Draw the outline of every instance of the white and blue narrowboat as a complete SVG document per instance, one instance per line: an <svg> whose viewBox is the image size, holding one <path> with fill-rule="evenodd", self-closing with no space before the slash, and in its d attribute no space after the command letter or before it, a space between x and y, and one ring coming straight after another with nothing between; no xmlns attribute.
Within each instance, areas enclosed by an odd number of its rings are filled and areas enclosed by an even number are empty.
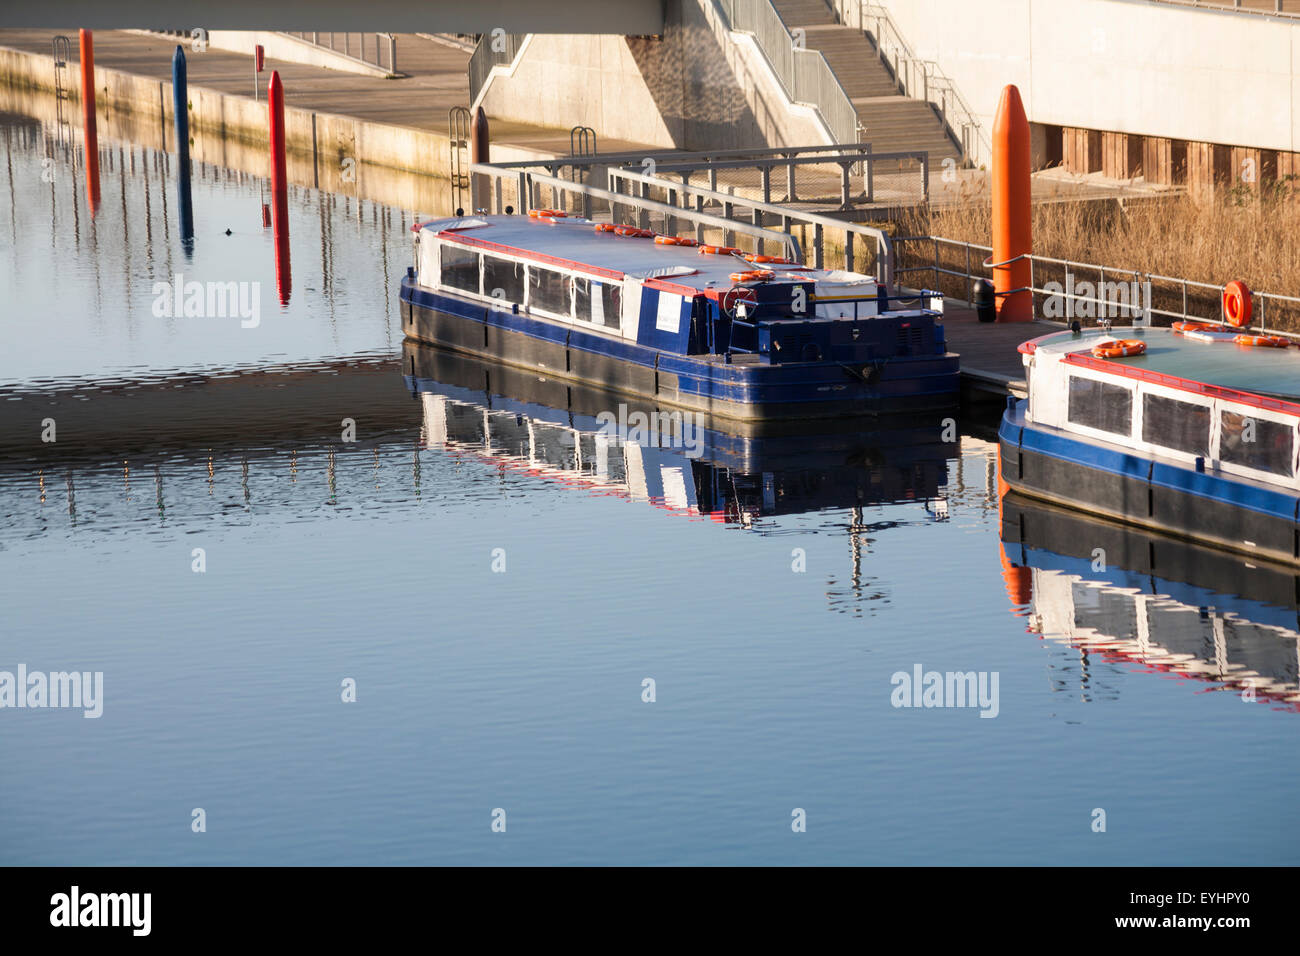
<svg viewBox="0 0 1300 956"><path fill-rule="evenodd" d="M585 382L671 406L748 421L949 408L958 401L958 357L946 350L940 311L929 308L899 308L872 276L834 270L821 270L625 226L556 215L488 215L435 220L416 226L416 260L400 287L404 332L412 339L494 359L568 381ZM942 303L941 295L925 293L909 302Z"/></svg>
<svg viewBox="0 0 1300 956"><path fill-rule="evenodd" d="M1101 329L1055 333L1021 344L1029 391L1025 401L1010 399L999 429L1001 474L1008 487L1027 495L1063 503L1108 518L1282 562L1300 562L1300 433L1300 352L1282 337L1246 335L1213 327L1179 323L1186 331L1165 328Z"/></svg>

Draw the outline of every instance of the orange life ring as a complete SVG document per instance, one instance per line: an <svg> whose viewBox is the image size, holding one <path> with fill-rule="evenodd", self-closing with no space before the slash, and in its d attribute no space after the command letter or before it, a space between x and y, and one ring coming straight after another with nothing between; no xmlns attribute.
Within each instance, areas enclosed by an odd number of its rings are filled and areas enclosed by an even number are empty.
<svg viewBox="0 0 1300 956"><path fill-rule="evenodd" d="M1228 323L1236 327L1244 327L1249 324L1252 312L1252 297L1249 288L1241 280L1233 280L1225 286L1222 299L1223 311Z"/></svg>
<svg viewBox="0 0 1300 956"><path fill-rule="evenodd" d="M596 232L615 232L616 226L611 223L597 223L594 228Z"/></svg>
<svg viewBox="0 0 1300 956"><path fill-rule="evenodd" d="M654 236L653 231L632 226L618 226L613 230L617 235L626 237L649 238Z"/></svg>
<svg viewBox="0 0 1300 956"><path fill-rule="evenodd" d="M1113 358L1140 355L1146 351L1146 345L1144 341L1139 339L1126 339L1122 340L1107 340L1097 343L1091 350L1094 356L1105 358Z"/></svg>
<svg viewBox="0 0 1300 956"><path fill-rule="evenodd" d="M1290 347L1291 341L1281 336L1239 334L1234 337L1233 341L1237 344L1245 346L1281 348Z"/></svg>
<svg viewBox="0 0 1300 956"><path fill-rule="evenodd" d="M708 245L699 245L699 254L728 255L738 255L743 254L743 250L735 247L716 246Z"/></svg>
<svg viewBox="0 0 1300 956"><path fill-rule="evenodd" d="M743 258L752 263L761 264L769 263L786 265L795 264L795 260L775 256L757 255L744 255Z"/></svg>
<svg viewBox="0 0 1300 956"><path fill-rule="evenodd" d="M696 240L687 238L663 235L659 235L655 237L655 242L659 244L677 246L688 246L693 247L698 245Z"/></svg>
<svg viewBox="0 0 1300 956"><path fill-rule="evenodd" d="M772 270L750 270L752 271L736 272L731 274L730 277L733 282L766 281L774 278L775 274Z"/></svg>
<svg viewBox="0 0 1300 956"><path fill-rule="evenodd" d="M563 218L567 217L567 213L561 210L549 209L534 209L529 211L528 215L532 218L537 219Z"/></svg>
<svg viewBox="0 0 1300 956"><path fill-rule="evenodd" d="M1177 321L1172 324L1172 329L1177 332L1187 333L1192 332L1212 332L1221 331L1222 327L1214 324L1184 321Z"/></svg>

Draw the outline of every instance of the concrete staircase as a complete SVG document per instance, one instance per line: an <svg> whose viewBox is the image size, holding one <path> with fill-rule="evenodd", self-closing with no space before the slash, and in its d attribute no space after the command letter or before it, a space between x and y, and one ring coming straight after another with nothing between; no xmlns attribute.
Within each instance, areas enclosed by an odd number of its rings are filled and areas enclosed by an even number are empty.
<svg viewBox="0 0 1300 956"><path fill-rule="evenodd" d="M932 170L937 168L946 157L961 162L960 150L948 135L945 125L930 104L902 95L870 39L855 27L840 25L825 0L771 0L788 29L804 30L806 48L820 51L853 104L862 130L860 138L879 152L922 150L929 151Z"/></svg>

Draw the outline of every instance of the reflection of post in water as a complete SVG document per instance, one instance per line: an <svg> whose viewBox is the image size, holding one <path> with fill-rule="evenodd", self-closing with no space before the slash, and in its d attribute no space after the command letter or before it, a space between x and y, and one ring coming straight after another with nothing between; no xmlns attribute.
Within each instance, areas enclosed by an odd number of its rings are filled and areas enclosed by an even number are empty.
<svg viewBox="0 0 1300 956"><path fill-rule="evenodd" d="M66 485L69 516L74 527L76 523L76 514L75 491L72 473L68 472L66 479Z"/></svg>
<svg viewBox="0 0 1300 956"><path fill-rule="evenodd" d="M87 193L92 219L100 201L99 164L97 137L94 60L93 55L93 31L82 29L80 33L80 59L82 104Z"/></svg>
<svg viewBox="0 0 1300 956"><path fill-rule="evenodd" d="M412 472L414 492L418 502L421 494L421 475L420 446L418 441L414 448Z"/></svg>
<svg viewBox="0 0 1300 956"><path fill-rule="evenodd" d="M154 470L155 474L156 507L160 519L165 517L165 507L163 497L161 475L159 465L155 464Z"/></svg>
<svg viewBox="0 0 1300 956"><path fill-rule="evenodd" d="M291 291L287 182L285 141L283 86L277 71L272 71L268 89L268 116L272 179L272 220L275 245L275 264L277 289L282 306L288 304Z"/></svg>
<svg viewBox="0 0 1300 956"><path fill-rule="evenodd" d="M189 144L187 76L186 60L182 47L177 45L174 53L172 66L174 118L176 137L178 208L181 240L187 254L191 253L194 232L193 223L190 156Z"/></svg>
<svg viewBox="0 0 1300 956"><path fill-rule="evenodd" d="M327 482L329 493L328 503L332 505L336 504L336 492L335 449L330 449L327 462Z"/></svg>
<svg viewBox="0 0 1300 956"><path fill-rule="evenodd" d="M244 499L246 506L250 503L251 498L248 479L249 477L249 466L247 457L242 457L242 470L241 485Z"/></svg>

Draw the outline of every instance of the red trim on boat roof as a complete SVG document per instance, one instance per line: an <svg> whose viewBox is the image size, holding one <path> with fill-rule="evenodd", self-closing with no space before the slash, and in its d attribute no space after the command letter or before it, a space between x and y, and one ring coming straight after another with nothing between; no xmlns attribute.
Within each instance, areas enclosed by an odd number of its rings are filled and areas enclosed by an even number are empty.
<svg viewBox="0 0 1300 956"><path fill-rule="evenodd" d="M679 285L659 278L648 278L643 281L643 286L661 291L666 291L690 298L701 294L701 290L690 286Z"/></svg>
<svg viewBox="0 0 1300 956"><path fill-rule="evenodd" d="M1190 392L1207 397L1217 398L1289 415L1300 417L1300 404L1233 389L1223 387L1097 358L1084 353L1066 353L1061 359L1065 363Z"/></svg>
<svg viewBox="0 0 1300 956"><path fill-rule="evenodd" d="M473 237L440 230L436 235L445 241L518 256L530 260L585 272L605 278L623 280L624 273L584 263L552 256Z"/></svg>

